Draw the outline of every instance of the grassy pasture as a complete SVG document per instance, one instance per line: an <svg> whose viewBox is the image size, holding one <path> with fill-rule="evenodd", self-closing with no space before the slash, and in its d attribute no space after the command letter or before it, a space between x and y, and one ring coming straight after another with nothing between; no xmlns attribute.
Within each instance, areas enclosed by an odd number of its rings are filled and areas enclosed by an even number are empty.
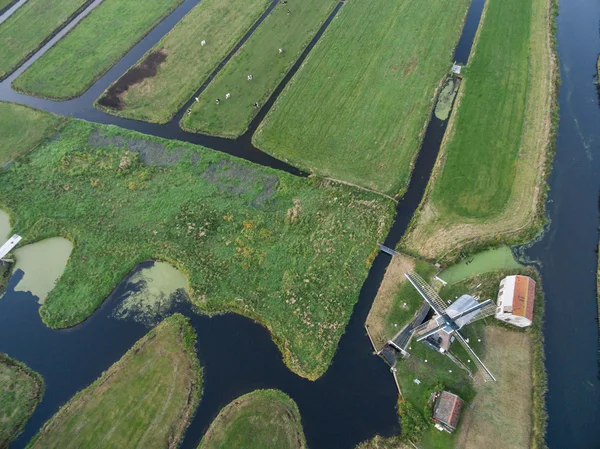
<svg viewBox="0 0 600 449"><path fill-rule="evenodd" d="M409 178L412 162L419 149L425 124L433 106L436 87L451 67L452 51L459 37L469 2L465 0L450 2L431 0L417 2L406 0L377 2L359 0L348 2L280 97L254 137L255 146L295 165L322 175L393 195L402 192Z"/></svg>
<svg viewBox="0 0 600 449"><path fill-rule="evenodd" d="M233 448L256 449L306 449L306 444L299 411L294 401L281 391L275 390L257 390L233 401L224 408L214 420L199 444L198 449L224 449Z"/></svg>
<svg viewBox="0 0 600 449"><path fill-rule="evenodd" d="M29 151L35 147L44 139L50 137L55 134L62 123L66 120L64 119L42 111L33 109L28 107L6 102L0 102L0 167L11 159L15 159Z"/></svg>
<svg viewBox="0 0 600 449"><path fill-rule="evenodd" d="M146 35L149 31L183 1L181 0L105 0L62 39L14 81L12 85L16 90L37 96L60 100L65 100L80 95L99 78L133 46Z"/></svg>
<svg viewBox="0 0 600 449"><path fill-rule="evenodd" d="M199 98L200 102L193 105L191 115L185 115L181 121L181 127L187 130L226 137L237 137L245 132L250 122L259 110L252 105L257 102L261 105L265 102L292 66L336 5L338 0L289 0L287 4L280 3L265 20L246 43L230 61L202 94ZM225 93L231 93L231 98L226 100ZM246 79L250 74L254 77L250 82ZM220 99L221 103L217 106L216 99ZM279 54L280 47L284 52Z"/></svg>
<svg viewBox="0 0 600 449"><path fill-rule="evenodd" d="M409 251L428 258L438 258L461 249L461 245L476 241L500 240L505 236L530 235L541 222L544 172L544 164L550 141L555 69L549 37L552 17L547 0L490 0L487 4L471 63L463 71L463 79L458 104L430 184L428 196L403 243Z"/></svg>
<svg viewBox="0 0 600 449"><path fill-rule="evenodd" d="M142 338L118 361L90 386L78 393L45 424L31 444L31 448L115 448L136 447L153 448L176 447L192 417L201 395L202 387L202 370L197 359L195 349L196 335L188 320L180 315L174 315L164 321Z"/></svg>
<svg viewBox="0 0 600 449"><path fill-rule="evenodd" d="M152 122L165 123L177 112L225 57L270 4L270 0L252 0L248 1L232 0L203 0L197 5L132 68L119 80L114 83L97 102L100 107L115 115ZM207 45L203 47L199 44L203 40L207 40ZM151 62L158 57L161 62Z"/></svg>
<svg viewBox="0 0 600 449"><path fill-rule="evenodd" d="M269 329L291 369L307 377L316 378L328 368L376 251L376 243L385 237L394 213L393 203L371 193L317 178L305 179L255 165L193 145L160 139L116 128L70 120L57 138L42 145L25 160L0 173L0 207L9 213L15 230L31 242L54 236L65 236L75 245L64 273L40 310L44 322L53 327L71 326L87 318L131 269L144 260L156 259L171 263L188 276L192 300L206 312L235 311L257 320Z"/></svg>
<svg viewBox="0 0 600 449"><path fill-rule="evenodd" d="M16 437L31 415L44 394L44 382L40 375L30 370L27 366L0 353L0 447L5 448Z"/></svg>
<svg viewBox="0 0 600 449"><path fill-rule="evenodd" d="M61 25L87 1L85 0L29 0L20 7L9 19L0 26L0 80L15 69L30 55L37 49L47 36L51 35L53 31ZM0 3L0 10L5 6ZM12 0L6 0L8 5Z"/></svg>

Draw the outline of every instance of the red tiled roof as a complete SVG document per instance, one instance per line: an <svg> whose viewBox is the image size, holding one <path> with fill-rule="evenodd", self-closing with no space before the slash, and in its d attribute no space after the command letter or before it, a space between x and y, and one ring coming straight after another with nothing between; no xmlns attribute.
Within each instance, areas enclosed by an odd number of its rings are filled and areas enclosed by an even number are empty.
<svg viewBox="0 0 600 449"><path fill-rule="evenodd" d="M533 321L533 311L535 295L535 281L526 276L517 275L515 281L515 287L513 296L512 313L518 316L523 316Z"/></svg>
<svg viewBox="0 0 600 449"><path fill-rule="evenodd" d="M433 419L449 426L454 429L456 428L460 415L461 410L464 403L461 398L454 394L443 390L440 394L435 403L433 413Z"/></svg>

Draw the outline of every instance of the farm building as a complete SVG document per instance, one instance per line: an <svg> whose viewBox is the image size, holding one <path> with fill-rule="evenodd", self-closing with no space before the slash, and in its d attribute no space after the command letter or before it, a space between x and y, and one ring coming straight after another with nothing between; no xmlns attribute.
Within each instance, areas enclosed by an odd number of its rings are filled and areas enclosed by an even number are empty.
<svg viewBox="0 0 600 449"><path fill-rule="evenodd" d="M520 327L526 327L532 325L535 294L535 281L526 276L516 275L508 276L501 281L498 295L496 312L495 315L497 319L513 324Z"/></svg>
<svg viewBox="0 0 600 449"><path fill-rule="evenodd" d="M443 391L434 395L434 402L432 414L432 418L435 423L435 427L440 431L444 430L450 433L456 429L464 402L460 397L447 391Z"/></svg>

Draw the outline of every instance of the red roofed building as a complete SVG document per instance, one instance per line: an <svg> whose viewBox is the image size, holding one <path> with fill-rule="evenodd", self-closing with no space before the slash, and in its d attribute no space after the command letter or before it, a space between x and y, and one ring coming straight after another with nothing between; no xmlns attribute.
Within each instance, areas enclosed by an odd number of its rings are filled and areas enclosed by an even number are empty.
<svg viewBox="0 0 600 449"><path fill-rule="evenodd" d="M437 393L434 402L432 418L435 423L435 427L439 430L444 430L450 433L456 429L464 402L460 397L447 391L442 391L441 393Z"/></svg>
<svg viewBox="0 0 600 449"><path fill-rule="evenodd" d="M504 278L501 282L497 302L497 307L495 315L497 319L513 324L520 327L526 327L532 325L536 282L527 276L515 275Z"/></svg>

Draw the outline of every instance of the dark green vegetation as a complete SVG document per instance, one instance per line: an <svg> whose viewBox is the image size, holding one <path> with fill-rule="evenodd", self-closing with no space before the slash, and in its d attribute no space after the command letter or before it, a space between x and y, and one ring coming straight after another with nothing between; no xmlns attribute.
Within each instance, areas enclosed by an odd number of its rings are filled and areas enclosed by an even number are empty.
<svg viewBox="0 0 600 449"><path fill-rule="evenodd" d="M0 80L15 69L34 52L52 32L70 18L81 6L85 4L87 0L28 0L5 22L0 25ZM0 2L0 9L4 8Z"/></svg>
<svg viewBox="0 0 600 449"><path fill-rule="evenodd" d="M12 359L4 354L0 353L0 448L6 448L12 439L16 437L31 415L44 394L44 382L40 375L30 369L22 363Z"/></svg>
<svg viewBox="0 0 600 449"><path fill-rule="evenodd" d="M540 231L544 220L544 182L550 167L554 133L553 126L557 123L556 102L556 68L551 41L553 25L553 12L548 0L489 0L486 7L471 61L463 71L458 103L425 199L409 232L403 241L408 251L430 259L452 257L469 245L497 244L501 241L514 244L529 240Z"/></svg>
<svg viewBox="0 0 600 449"><path fill-rule="evenodd" d="M183 128L192 131L227 137L236 137L244 133L252 119L259 110L253 104L263 105L308 44L335 6L338 0L289 0L287 4L280 3L263 22L248 41L222 70L200 97L200 102L193 105L191 116L185 115L181 122ZM248 74L254 76L250 82L247 78ZM231 93L231 98L225 99L226 93ZM221 103L217 106L216 99L220 99Z"/></svg>
<svg viewBox="0 0 600 449"><path fill-rule="evenodd" d="M0 166L26 153L36 146L44 139L53 136L57 131L60 126L64 123L65 119L53 115L48 113L12 103L0 102L0 142Z"/></svg>
<svg viewBox="0 0 600 449"><path fill-rule="evenodd" d="M370 193L317 178L303 179L254 165L197 146L145 136L138 133L72 120L63 129L61 135L30 154L28 160L0 173L0 207L10 213L14 229L30 242L53 236L64 236L75 244L66 270L40 310L44 322L53 327L71 326L87 318L132 268L146 259L167 261L188 275L192 300L206 312L234 311L258 320L270 330L291 369L313 379L327 370L375 253L376 243L385 237L394 213L393 204Z"/></svg>
<svg viewBox="0 0 600 449"><path fill-rule="evenodd" d="M544 366L542 323L543 319L543 293L537 270L528 267L516 270L490 272L444 287L440 292L442 299L453 299L457 296L473 290L475 286L482 284L476 293L483 299L496 299L500 280L510 274L522 274L532 277L537 283L534 323L530 328L520 329L490 317L463 328L463 334L470 339L470 344L499 379L499 383L489 388L484 385L475 386L466 372L445 357L420 343L413 341L409 350L412 356L397 363L397 376L403 396L399 409L400 414L409 416L408 425L405 417L403 428L403 438L413 441L419 441L418 446L423 449L439 449L453 447L457 438L462 437L458 431L453 434L438 431L428 424L424 427L423 422L415 412L427 421L431 413L431 404L427 404L431 392L446 389L455 393L469 403L473 402L478 393L487 395L480 403L481 413L489 413L485 405L493 409L494 417L481 417L483 424L494 418L501 422L510 422L514 434L521 432L531 437L526 447L544 448L546 418L544 397L546 390L546 376ZM531 350L532 354L520 354L525 358L531 358L531 372L519 372L518 388L510 388L515 379L500 378L503 374L511 372L510 358L497 356L501 353L495 345L510 345L511 336L527 335L531 340L532 346L514 344L513 350ZM489 437L482 444L481 435L477 446L467 437L458 445L466 448L488 447L493 448L510 446L497 439L504 437L508 442L511 436L503 433L500 438L488 429L487 434L482 427L481 431ZM524 394L532 394L531 405L527 407L526 418L511 422L511 415L515 413L515 402L524 402ZM475 373L474 365L468 361L470 357L459 344L453 344L450 349L453 354ZM486 339L490 332L498 329L509 332L495 340ZM474 423L477 418L473 418L472 426L481 426L482 422ZM528 383L524 393L520 389L524 383ZM420 384L413 383L415 378L421 380Z"/></svg>
<svg viewBox="0 0 600 449"><path fill-rule="evenodd" d="M106 0L85 18L71 31L13 82L13 88L26 93L52 99L65 100L80 95L101 76L121 57L159 22L183 1L181 0Z"/></svg>
<svg viewBox="0 0 600 449"><path fill-rule="evenodd" d="M109 112L121 116L165 124L185 103L216 67L234 47L269 4L271 0L203 0L196 6L133 67L107 90L97 103ZM199 44L204 40L208 41L204 47Z"/></svg>
<svg viewBox="0 0 600 449"><path fill-rule="evenodd" d="M30 446L34 448L128 448L133 447L154 448L177 447L200 399L202 388L202 370L197 359L195 349L196 335L188 320L180 315L174 315L164 321L136 343L126 354L90 386L78 393L45 424Z"/></svg>
<svg viewBox="0 0 600 449"><path fill-rule="evenodd" d="M306 449L306 444L299 411L294 401L281 391L275 390L258 390L235 399L223 409L215 419L200 442L198 449L226 449L233 448L256 449Z"/></svg>
<svg viewBox="0 0 600 449"><path fill-rule="evenodd" d="M452 50L458 39L469 1L461 0L451 2L432 0L418 2L407 0L377 2L357 0L346 4L277 102L255 136L255 144L261 149L316 173L355 184L392 195L402 193L409 178L412 162L420 146L423 132L433 106L436 88L452 65Z"/></svg>

